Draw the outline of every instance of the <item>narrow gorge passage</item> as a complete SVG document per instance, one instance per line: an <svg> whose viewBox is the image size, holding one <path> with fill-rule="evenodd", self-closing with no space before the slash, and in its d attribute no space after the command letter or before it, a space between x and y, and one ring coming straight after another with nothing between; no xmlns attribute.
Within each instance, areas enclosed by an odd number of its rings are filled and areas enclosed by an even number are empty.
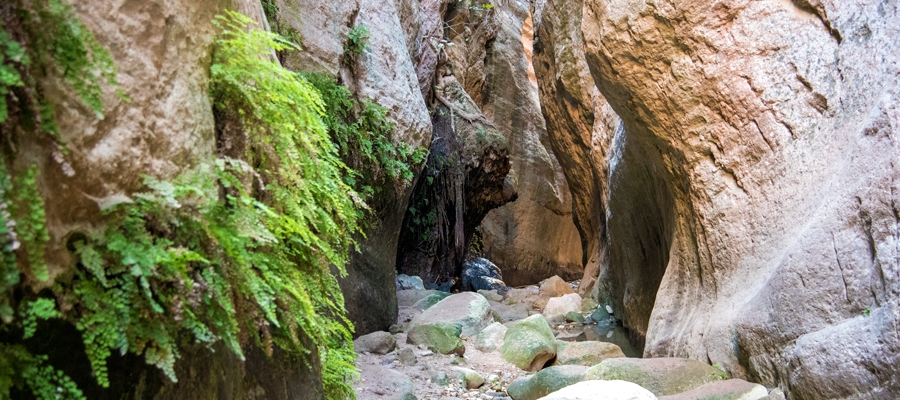
<svg viewBox="0 0 900 400"><path fill-rule="evenodd" d="M0 154L0 399L516 399L900 399L900 112L898 108L900 8L896 1L732 0L663 2L639 0L408 0L327 2L320 0L226 0L215 2L144 0L11 0L0 3Z"/></svg>

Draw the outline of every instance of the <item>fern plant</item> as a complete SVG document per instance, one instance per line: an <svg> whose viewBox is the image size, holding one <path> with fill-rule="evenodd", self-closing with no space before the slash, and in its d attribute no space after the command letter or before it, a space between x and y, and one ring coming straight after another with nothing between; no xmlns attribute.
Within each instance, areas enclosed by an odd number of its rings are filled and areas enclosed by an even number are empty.
<svg viewBox="0 0 900 400"><path fill-rule="evenodd" d="M302 74L322 95L325 111L323 118L331 137L344 161L352 170L345 177L346 183L365 195L367 201L372 200L381 188L394 186L398 190L407 187L414 177L414 169L423 162L427 154L427 149L423 147L414 149L403 141L395 145L391 139L394 126L387 118L387 109L370 101L358 101L346 87L340 85L333 79L323 74Z"/></svg>

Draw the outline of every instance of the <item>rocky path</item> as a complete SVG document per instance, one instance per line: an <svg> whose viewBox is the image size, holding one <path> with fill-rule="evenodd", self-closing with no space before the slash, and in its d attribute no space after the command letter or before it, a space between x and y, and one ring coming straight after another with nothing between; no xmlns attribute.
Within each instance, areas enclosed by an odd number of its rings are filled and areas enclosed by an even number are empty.
<svg viewBox="0 0 900 400"><path fill-rule="evenodd" d="M783 398L782 392L736 379L728 379L721 370L697 361L675 358L647 359L628 357L617 344L586 339L584 326L615 325L615 320L607 306L581 299L573 290L578 282L565 282L555 276L536 286L513 289L501 295L495 291L465 292L454 294L416 287L398 291L399 319L389 332L377 332L360 337L355 341L360 378L353 384L360 400L467 399L503 399L524 400L551 399L696 399L719 398L754 400Z"/></svg>

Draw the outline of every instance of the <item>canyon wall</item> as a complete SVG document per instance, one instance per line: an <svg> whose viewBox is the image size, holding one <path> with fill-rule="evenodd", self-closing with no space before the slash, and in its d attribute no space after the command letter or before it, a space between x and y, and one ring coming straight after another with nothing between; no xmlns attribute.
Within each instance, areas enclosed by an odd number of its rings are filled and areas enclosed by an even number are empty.
<svg viewBox="0 0 900 400"><path fill-rule="evenodd" d="M583 275L582 244L572 217L572 198L562 168L553 153L540 107L537 84L531 78L530 42L532 20L527 3L519 1L512 1L505 5L494 8L499 28L494 39L486 44L483 64L485 83L478 91L483 110L509 142L512 168L508 179L518 193L518 199L490 212L481 225L483 255L501 268L504 280L510 286L530 284L557 274L567 279L577 279Z"/></svg>
<svg viewBox="0 0 900 400"><path fill-rule="evenodd" d="M380 105L388 110L387 119L395 125L393 141L415 147L430 147L432 128L429 113L421 93L416 67L409 45L415 38L415 33L406 32L408 26L420 25L430 14L425 11L392 2L380 3L357 1L333 3L314 0L279 0L273 3L279 8L274 19L282 30L296 32L303 51L289 53L282 59L285 67L297 71L325 73L337 79L357 96ZM384 188L384 198L379 201L389 206L381 214L367 221L364 231L365 237L359 237L359 251L353 251L347 269L348 276L340 281L349 318L354 322L357 335L386 329L396 321L397 306L394 285L398 237L412 186L401 188ZM366 48L356 57L346 58L344 44L353 26L362 26L367 29ZM422 72L433 74L432 70Z"/></svg>
<svg viewBox="0 0 900 400"><path fill-rule="evenodd" d="M730 375L784 388L790 398L894 398L900 391L900 339L897 328L900 321L900 156L897 103L900 54L895 51L900 21L896 2L746 1L680 2L585 0L581 20L584 55L593 82L575 84L585 67L570 67L572 56L555 46L578 15L563 19L552 15L580 8L578 1L547 1L538 30L536 63L543 99L568 93L573 100L543 103L553 142L578 144L554 146L570 181L577 210L590 207L601 214L596 222L578 220L585 243L599 233L600 282L626 326L646 338L645 356L685 356L724 366ZM623 121L608 146L587 146L588 96L576 94L595 85ZM591 151L605 153L606 161L590 162ZM583 132L576 143L571 131Z"/></svg>

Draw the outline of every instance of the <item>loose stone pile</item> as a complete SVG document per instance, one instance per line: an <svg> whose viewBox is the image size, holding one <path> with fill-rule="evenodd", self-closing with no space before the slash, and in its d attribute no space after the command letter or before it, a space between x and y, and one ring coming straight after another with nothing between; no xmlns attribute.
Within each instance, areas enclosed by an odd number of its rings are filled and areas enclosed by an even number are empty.
<svg viewBox="0 0 900 400"><path fill-rule="evenodd" d="M361 378L353 384L360 400L464 399L563 400L590 399L656 399L658 395L668 399L730 398L751 400L784 398L779 390L768 391L765 387L737 379L730 379L719 369L698 361L678 358L628 358L618 345L598 340L587 340L585 324L615 325L615 313L610 307L578 296L570 284L556 276L536 286L451 294L434 290L414 289L398 289L399 319L389 332L376 332L361 336L355 341ZM402 281L419 283L415 277L404 277ZM397 287L419 286L405 283Z"/></svg>

